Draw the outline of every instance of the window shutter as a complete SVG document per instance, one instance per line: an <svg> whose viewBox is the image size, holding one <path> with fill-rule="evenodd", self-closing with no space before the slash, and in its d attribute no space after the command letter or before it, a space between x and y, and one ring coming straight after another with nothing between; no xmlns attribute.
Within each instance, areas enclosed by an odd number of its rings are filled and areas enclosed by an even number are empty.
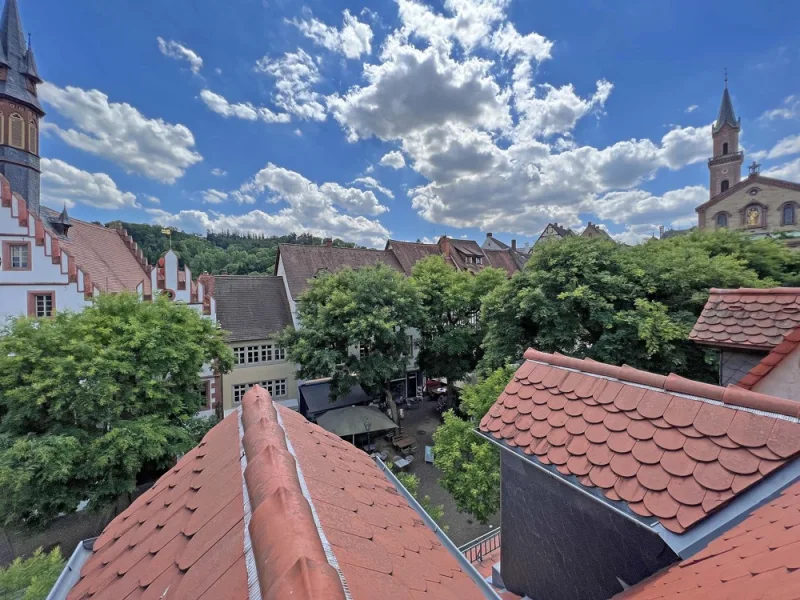
<svg viewBox="0 0 800 600"><path fill-rule="evenodd" d="M17 114L12 114L10 118L10 145L24 150L24 122L21 116Z"/></svg>

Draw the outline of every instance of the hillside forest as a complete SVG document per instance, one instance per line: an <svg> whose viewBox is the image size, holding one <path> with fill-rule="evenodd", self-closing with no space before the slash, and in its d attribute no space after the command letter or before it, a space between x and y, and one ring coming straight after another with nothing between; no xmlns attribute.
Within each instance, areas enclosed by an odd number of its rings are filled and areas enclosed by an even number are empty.
<svg viewBox="0 0 800 600"><path fill-rule="evenodd" d="M182 262L189 266L193 274L197 275L201 273L241 275L273 274L278 245L286 243L308 245L322 245L324 240L307 233L299 234L292 233L281 236L269 236L231 232L207 232L205 236L188 233L173 228L169 236L162 232L162 226L115 221L105 224L109 227L126 229L143 251L149 263L154 266L158 259L170 246L170 236L172 247L179 256ZM333 239L333 245L337 247L356 247L356 245L339 239Z"/></svg>

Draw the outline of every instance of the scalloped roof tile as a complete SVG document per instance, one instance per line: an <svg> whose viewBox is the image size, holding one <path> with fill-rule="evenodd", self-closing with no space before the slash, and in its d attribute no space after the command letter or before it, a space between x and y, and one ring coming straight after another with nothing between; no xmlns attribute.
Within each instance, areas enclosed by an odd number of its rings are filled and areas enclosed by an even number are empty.
<svg viewBox="0 0 800 600"><path fill-rule="evenodd" d="M595 488L608 500L625 502L630 510L643 517L656 517L665 528L680 535L733 498L800 453L800 403L730 387L724 388L685 379L673 374L666 377L634 369L529 350L522 365L480 424L480 431L546 465L554 465L561 475L573 475L586 488Z"/></svg>
<svg viewBox="0 0 800 600"><path fill-rule="evenodd" d="M754 511L741 523L713 541L697 554L643 581L615 597L620 600L641 600L734 598L738 600L790 600L800 598L800 483L795 483L772 501Z"/></svg>
<svg viewBox="0 0 800 600"><path fill-rule="evenodd" d="M484 598L478 587L400 493L365 453L288 409L274 404L266 391L256 386L245 395L241 408L222 421L151 488L108 525L95 542L93 550L68 598L74 600L109 598L157 598L163 600L248 600L250 586L258 587L262 598L345 599L344 581L353 600L378 598L421 599ZM325 542L338 563L340 574L326 554ZM253 561L252 577L248 578L247 561ZM252 551L247 553L246 537L249 533ZM248 527L244 501L249 502Z"/></svg>
<svg viewBox="0 0 800 600"><path fill-rule="evenodd" d="M698 343L724 347L759 350L771 350L780 344L785 336L800 326L800 288L775 288L767 289L741 288L739 289L710 289L710 296L690 334L690 339Z"/></svg>

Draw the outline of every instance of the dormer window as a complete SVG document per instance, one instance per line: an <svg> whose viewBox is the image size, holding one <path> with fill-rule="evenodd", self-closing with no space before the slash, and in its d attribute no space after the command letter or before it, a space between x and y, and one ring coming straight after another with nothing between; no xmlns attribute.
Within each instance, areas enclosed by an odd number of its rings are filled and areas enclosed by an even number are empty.
<svg viewBox="0 0 800 600"><path fill-rule="evenodd" d="M482 264L482 257L475 257L475 263L479 265Z"/></svg>

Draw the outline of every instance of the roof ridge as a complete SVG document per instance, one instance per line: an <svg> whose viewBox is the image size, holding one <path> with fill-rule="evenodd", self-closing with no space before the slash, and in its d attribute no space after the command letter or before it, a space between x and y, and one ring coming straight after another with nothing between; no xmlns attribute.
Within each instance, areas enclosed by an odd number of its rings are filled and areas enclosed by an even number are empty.
<svg viewBox="0 0 800 600"><path fill-rule="evenodd" d="M242 402L241 415L244 432L242 442L248 462L244 473L252 512L249 528L259 581L265 598L283 597L290 593L300 599L323 598L342 600L346 598L338 572L329 564L310 504L303 492L298 474L298 465L287 444L286 432L280 422L275 405L266 390L257 385L247 392ZM280 542L276 543L274 536L275 531L281 531Z"/></svg>
<svg viewBox="0 0 800 600"><path fill-rule="evenodd" d="M217 278L241 278L264 279L280 279L284 276L279 275L259 274L221 274L217 275L212 275L212 277Z"/></svg>
<svg viewBox="0 0 800 600"><path fill-rule="evenodd" d="M800 345L800 325L784 337L783 341L779 344L741 379L733 385L744 389L749 390L777 366Z"/></svg>
<svg viewBox="0 0 800 600"><path fill-rule="evenodd" d="M331 250L329 249L344 250L355 250L359 251L382 252L389 252L385 249L373 248L341 247L342 246L330 246L310 244L286 243L281 243L278 247L285 246Z"/></svg>
<svg viewBox="0 0 800 600"><path fill-rule="evenodd" d="M790 295L800 295L800 287L776 287L772 288L711 288L709 292L711 294L722 295L748 295L752 294L759 295L783 294Z"/></svg>
<svg viewBox="0 0 800 600"><path fill-rule="evenodd" d="M530 347L524 354L524 358L541 362L556 367L571 368L587 374L614 378L623 381L663 390L663 391L697 397L743 408L796 418L800 418L800 403L792 400L762 394L731 385L724 387L691 380L672 373L666 376L636 369L627 365L620 367L588 359L577 359L557 353L552 354L541 352Z"/></svg>

